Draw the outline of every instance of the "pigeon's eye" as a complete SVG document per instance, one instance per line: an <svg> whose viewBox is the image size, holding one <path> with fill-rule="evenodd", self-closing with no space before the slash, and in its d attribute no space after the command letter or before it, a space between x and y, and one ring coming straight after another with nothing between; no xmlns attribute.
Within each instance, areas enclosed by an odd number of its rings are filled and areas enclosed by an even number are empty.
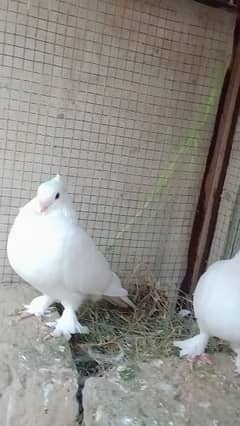
<svg viewBox="0 0 240 426"><path fill-rule="evenodd" d="M60 193L58 192L55 197L55 200L59 199L60 195Z"/></svg>

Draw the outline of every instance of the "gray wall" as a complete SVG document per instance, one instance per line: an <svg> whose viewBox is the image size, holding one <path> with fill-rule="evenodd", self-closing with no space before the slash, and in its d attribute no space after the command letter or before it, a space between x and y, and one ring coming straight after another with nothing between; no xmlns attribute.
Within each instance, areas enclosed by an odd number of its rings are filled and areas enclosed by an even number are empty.
<svg viewBox="0 0 240 426"><path fill-rule="evenodd" d="M1 135L0 158L0 279L4 284L18 279L11 273L6 257L6 242L8 230L20 206L33 196L39 183L57 173L62 174L73 197L80 221L95 239L118 273L125 277L137 265L147 264L160 280L161 285L174 289L181 279L184 272L191 227L223 77L231 52L234 16L223 11L209 8L188 0L146 0L22 0L16 1L0 0L0 123Z"/></svg>

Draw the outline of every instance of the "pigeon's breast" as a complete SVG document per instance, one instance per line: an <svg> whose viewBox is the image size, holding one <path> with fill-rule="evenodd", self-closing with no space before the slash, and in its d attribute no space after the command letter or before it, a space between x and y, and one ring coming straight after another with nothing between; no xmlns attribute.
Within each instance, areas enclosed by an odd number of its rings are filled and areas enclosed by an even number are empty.
<svg viewBox="0 0 240 426"><path fill-rule="evenodd" d="M194 297L194 309L197 320L201 329L210 335L232 342L236 342L240 343L240 279L239 281L240 266L237 262L230 261L220 261L213 265L201 278L197 286Z"/></svg>
<svg viewBox="0 0 240 426"><path fill-rule="evenodd" d="M9 234L7 249L9 261L12 267L19 276L24 280L40 291L45 291L50 286L54 286L61 283L61 261L64 236L60 229L54 226L50 223L49 225L38 217L34 217L21 218L17 218Z"/></svg>

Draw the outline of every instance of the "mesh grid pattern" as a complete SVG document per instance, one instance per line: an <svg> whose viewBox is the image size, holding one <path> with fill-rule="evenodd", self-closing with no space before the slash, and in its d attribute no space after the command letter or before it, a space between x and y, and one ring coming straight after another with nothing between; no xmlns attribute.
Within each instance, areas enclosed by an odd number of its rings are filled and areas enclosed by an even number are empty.
<svg viewBox="0 0 240 426"><path fill-rule="evenodd" d="M8 283L18 279L10 270L6 257L6 236L18 209L33 196L39 183L57 173L62 175L73 198L82 224L96 240L98 245L111 262L115 271L124 277L138 264L147 264L160 280L161 285L175 287L180 281L185 269L186 257L193 217L213 126L218 99L225 70L231 52L234 17L223 11L210 9L189 0L184 1L66 0L0 0L0 89L1 101L0 122L1 136L0 159L1 232L0 237L0 270L1 282Z"/></svg>
<svg viewBox="0 0 240 426"><path fill-rule="evenodd" d="M234 137L233 146L230 159L222 196L221 201L216 228L209 259L209 264L210 264L219 259L224 257L228 258L235 254L239 250L240 246L239 224L240 214L240 200L239 196L240 186L240 176L239 172L240 168L240 119L239 117Z"/></svg>

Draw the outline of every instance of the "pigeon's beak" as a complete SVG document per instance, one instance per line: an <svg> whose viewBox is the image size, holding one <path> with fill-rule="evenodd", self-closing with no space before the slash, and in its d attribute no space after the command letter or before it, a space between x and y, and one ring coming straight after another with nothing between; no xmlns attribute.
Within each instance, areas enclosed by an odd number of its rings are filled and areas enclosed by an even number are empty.
<svg viewBox="0 0 240 426"><path fill-rule="evenodd" d="M43 200L38 200L38 209L40 213L42 213L46 211L49 206L50 202L49 204L49 201Z"/></svg>

